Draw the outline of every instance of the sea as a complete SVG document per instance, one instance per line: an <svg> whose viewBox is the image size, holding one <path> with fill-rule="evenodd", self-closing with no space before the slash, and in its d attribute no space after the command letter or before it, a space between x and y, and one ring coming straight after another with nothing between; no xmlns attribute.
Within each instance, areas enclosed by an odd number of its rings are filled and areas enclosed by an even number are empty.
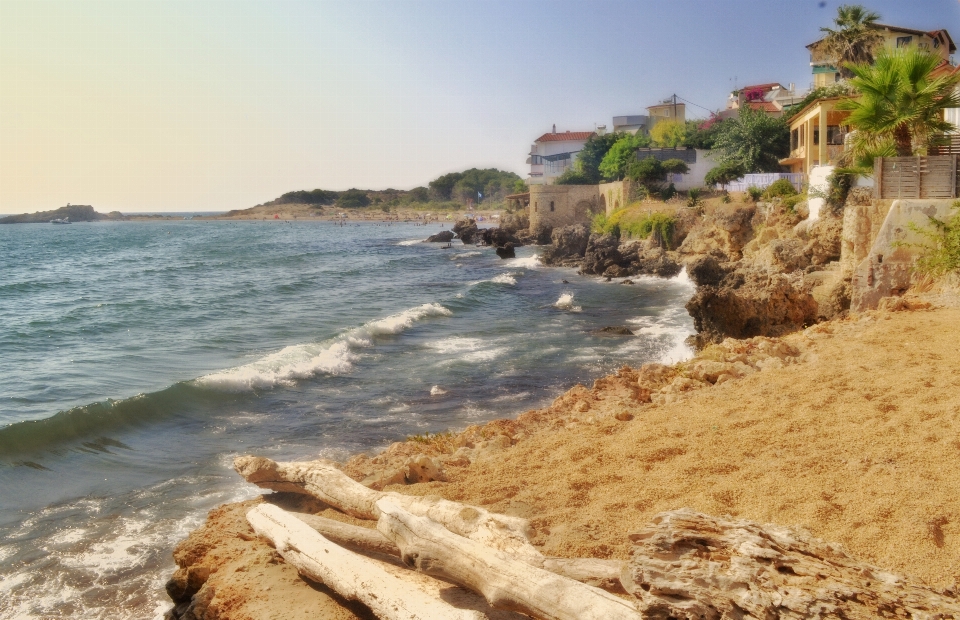
<svg viewBox="0 0 960 620"><path fill-rule="evenodd" d="M411 435L460 429L546 405L576 383L587 383L622 366L683 359L693 354L683 341L695 331L684 306L694 289L684 274L672 279L635 276L633 286L540 264L537 247L518 247L516 259L500 259L491 248L420 242L451 224L164 220L162 221L0 225L0 618L160 618L170 605L162 587L175 568L171 550L219 504L254 497L259 492L231 470L233 457L250 453L280 460L344 459L358 452L374 452ZM608 337L593 333L604 326L630 326L635 336Z"/></svg>

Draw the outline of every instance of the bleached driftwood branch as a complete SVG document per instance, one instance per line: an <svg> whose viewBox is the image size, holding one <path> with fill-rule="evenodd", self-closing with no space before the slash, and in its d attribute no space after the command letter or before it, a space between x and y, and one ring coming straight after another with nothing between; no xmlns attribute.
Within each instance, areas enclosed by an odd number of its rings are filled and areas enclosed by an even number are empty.
<svg viewBox="0 0 960 620"><path fill-rule="evenodd" d="M501 551L455 534L429 518L414 515L393 502L393 498L383 498L377 502L380 514L378 530L401 548L403 562L425 573L447 579L482 594L492 607L515 611L547 620L640 620L641 616L629 602L601 590L520 561Z"/></svg>
<svg viewBox="0 0 960 620"><path fill-rule="evenodd" d="M530 544L528 537L529 525L525 519L492 513L481 508L450 501L436 497L421 497L372 490L351 479L330 463L323 461L279 463L263 457L243 456L234 460L234 469L249 482L273 490L308 494L342 511L359 518L375 520L381 515L376 502L385 497L415 515L428 517L454 533L505 552L516 558L541 567L544 560L542 554Z"/></svg>
<svg viewBox="0 0 960 620"><path fill-rule="evenodd" d="M291 513L325 537L336 543L357 549L376 552L397 557L401 556L399 547L377 530L353 525L320 516L300 513ZM619 579L625 563L621 561L586 558L566 558L544 557L542 568L586 584L609 590L624 592Z"/></svg>
<svg viewBox="0 0 960 620"><path fill-rule="evenodd" d="M888 617L939 620L960 617L960 603L955 594L940 593L849 557L837 544L828 543L792 528L710 516L686 508L656 515L650 525L629 537L635 542L634 553L621 580L624 587L638 599L638 608L649 618L787 618L791 619Z"/></svg>
<svg viewBox="0 0 960 620"><path fill-rule="evenodd" d="M476 611L459 609L435 597L427 595L403 580L387 572L373 561L342 548L328 540L294 516L273 505L262 504L247 512L247 519L257 534L270 540L283 558L303 575L326 585L346 599L359 601L366 605L382 620L486 620L486 615Z"/></svg>

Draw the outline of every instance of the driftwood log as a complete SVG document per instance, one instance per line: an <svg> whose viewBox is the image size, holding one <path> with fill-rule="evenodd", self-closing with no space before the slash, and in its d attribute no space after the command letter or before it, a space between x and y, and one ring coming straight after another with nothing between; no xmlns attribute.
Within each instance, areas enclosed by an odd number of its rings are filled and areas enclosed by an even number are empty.
<svg viewBox="0 0 960 620"><path fill-rule="evenodd" d="M263 457L243 456L234 460L234 469L249 482L272 490L308 494L346 513L359 518L375 520L381 516L376 502L385 497L389 498L396 504L415 515L428 517L454 533L507 553L516 558L541 567L545 558L528 540L529 524L525 519L492 513L481 508L450 501L437 497L410 496L396 493L375 491L351 479L329 462L321 461L279 463Z"/></svg>
<svg viewBox="0 0 960 620"><path fill-rule="evenodd" d="M382 498L377 504L380 514L378 530L400 547L403 562L425 573L453 581L483 595L492 607L515 611L546 620L640 620L641 616L630 602L601 590L520 561L501 551L453 533L432 519L412 514L393 502L393 498Z"/></svg>
<svg viewBox="0 0 960 620"><path fill-rule="evenodd" d="M638 606L645 618L688 620L748 619L903 618L931 620L960 619L960 603L954 594L942 594L851 558L840 547L791 528L715 517L684 509L658 514L648 528L630 535L635 549L621 579L623 586L638 599Z"/></svg>
<svg viewBox="0 0 960 620"><path fill-rule="evenodd" d="M342 548L328 540L294 516L273 505L263 504L247 512L247 519L257 534L270 540L284 560L296 568L301 574L326 585L348 600L357 600L368 606L376 616L384 620L486 620L487 616L479 611L459 609L436 597L425 594L409 583L386 571L373 561Z"/></svg>
<svg viewBox="0 0 960 620"><path fill-rule="evenodd" d="M300 513L291 513L325 537L338 544L363 551L371 551L400 558L401 554L399 547L377 530L353 525L320 516ZM614 560L583 558L569 558L545 557L542 567L551 572L568 577L574 580L611 591L625 592L619 581L625 562Z"/></svg>

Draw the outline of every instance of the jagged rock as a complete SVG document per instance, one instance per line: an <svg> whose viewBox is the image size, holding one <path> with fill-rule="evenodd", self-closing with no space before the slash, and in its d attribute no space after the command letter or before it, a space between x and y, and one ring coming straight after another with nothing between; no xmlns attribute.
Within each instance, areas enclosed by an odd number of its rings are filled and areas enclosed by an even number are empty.
<svg viewBox="0 0 960 620"><path fill-rule="evenodd" d="M811 263L804 251L804 244L799 238L790 238L784 239L778 238L770 241L754 256L752 262L779 272L790 273L805 268Z"/></svg>
<svg viewBox="0 0 960 620"><path fill-rule="evenodd" d="M651 390L658 390L671 382L678 373L674 367L658 363L649 363L642 365L638 373L638 386Z"/></svg>
<svg viewBox="0 0 960 620"><path fill-rule="evenodd" d="M534 243L537 245L547 245L551 243L552 239L553 228L543 224L539 224L531 229L531 234L534 239Z"/></svg>
<svg viewBox="0 0 960 620"><path fill-rule="evenodd" d="M686 508L658 514L647 528L630 535L635 550L621 577L621 583L636 599L643 618L687 620L718 620L722 618L767 619L873 618L878 617L943 619L960 617L960 603L954 593L939 594L925 586L852 559L836 544L824 542L803 531L781 526L705 515Z"/></svg>
<svg viewBox="0 0 960 620"><path fill-rule="evenodd" d="M454 237L454 232L446 230L430 236L426 240L426 242L444 242L444 243L452 241Z"/></svg>
<svg viewBox="0 0 960 620"><path fill-rule="evenodd" d="M817 304L801 274L789 275L771 272L762 268L742 266L726 275L718 285L701 285L685 307L693 318L698 333L695 340L697 346L702 347L709 343L722 341L725 337L746 338L757 336L777 336L797 330L812 324L817 321Z"/></svg>
<svg viewBox="0 0 960 620"><path fill-rule="evenodd" d="M496 248L495 252L501 259L512 258L516 257L515 251L513 243L506 243L504 246Z"/></svg>
<svg viewBox="0 0 960 620"><path fill-rule="evenodd" d="M522 231L529 229L529 216L526 210L513 213L507 213L503 214L500 220L500 228L511 234L515 234Z"/></svg>
<svg viewBox="0 0 960 620"><path fill-rule="evenodd" d="M590 332L596 335L615 336L633 336L634 332L627 327L619 326L607 326Z"/></svg>
<svg viewBox="0 0 960 620"><path fill-rule="evenodd" d="M558 266L579 266L585 253L590 235L588 228L582 224L577 224L554 229L550 236L550 245L540 256L541 262L547 265Z"/></svg>
<svg viewBox="0 0 960 620"><path fill-rule="evenodd" d="M696 258L687 264L687 273L690 279L698 286L718 286L727 273L720 263L714 256L707 255Z"/></svg>
<svg viewBox="0 0 960 620"><path fill-rule="evenodd" d="M834 217L825 217L816 221L808 230L807 236L808 240L802 252L809 258L810 265L824 265L833 261L839 260L841 253L841 241L843 226L842 219Z"/></svg>
<svg viewBox="0 0 960 620"><path fill-rule="evenodd" d="M657 247L638 251L636 257L629 267L632 274L644 274L667 278L676 276L683 268L682 264L678 261L675 253L666 251L662 248ZM620 254L625 254L622 250Z"/></svg>
<svg viewBox="0 0 960 620"><path fill-rule="evenodd" d="M469 245L476 242L478 235L478 228L475 219L468 219L466 220L458 220L453 227L453 231L456 235L464 244Z"/></svg>
<svg viewBox="0 0 960 620"><path fill-rule="evenodd" d="M519 241L512 233L502 228L488 228L479 231L478 236L485 244L496 247L503 247L508 243L512 243L516 246L521 245Z"/></svg>
<svg viewBox="0 0 960 620"><path fill-rule="evenodd" d="M405 479L408 484L414 484L422 482L441 481L446 481L446 475L439 460L425 455L419 455L408 460L405 466Z"/></svg>
<svg viewBox="0 0 960 620"><path fill-rule="evenodd" d="M626 267L629 263L619 251L619 239L613 235L590 234L581 267L581 273L603 275L607 277L621 277L619 268L613 274L606 271L612 267ZM628 270L623 276L630 275Z"/></svg>
<svg viewBox="0 0 960 620"><path fill-rule="evenodd" d="M711 216L702 219L694 225L677 250L681 255L694 255L721 254L728 260L740 260L743 248L753 237L752 221L756 212L755 207L751 206L727 211L719 210Z"/></svg>

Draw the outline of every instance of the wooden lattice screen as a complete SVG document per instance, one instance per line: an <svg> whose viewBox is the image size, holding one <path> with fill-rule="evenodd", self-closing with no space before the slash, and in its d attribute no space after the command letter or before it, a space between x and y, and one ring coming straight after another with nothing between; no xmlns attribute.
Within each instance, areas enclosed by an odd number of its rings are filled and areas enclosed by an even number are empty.
<svg viewBox="0 0 960 620"><path fill-rule="evenodd" d="M948 199L957 197L958 175L958 154L953 155L876 158L874 168L874 197L888 199L909 198Z"/></svg>

